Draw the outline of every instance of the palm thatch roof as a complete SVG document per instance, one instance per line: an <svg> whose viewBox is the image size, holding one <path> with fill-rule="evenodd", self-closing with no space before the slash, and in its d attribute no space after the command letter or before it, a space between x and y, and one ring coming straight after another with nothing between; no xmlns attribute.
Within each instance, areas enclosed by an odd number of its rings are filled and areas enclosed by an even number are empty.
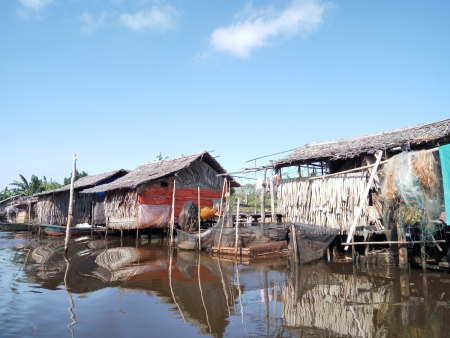
<svg viewBox="0 0 450 338"><path fill-rule="evenodd" d="M116 176L120 177L128 173L128 171L123 169L113 171L96 175L91 175L80 178L74 182L74 190L79 190L96 186L102 185L108 180ZM34 196L40 196L68 191L70 190L70 184L59 188L47 191L33 195Z"/></svg>
<svg viewBox="0 0 450 338"><path fill-rule="evenodd" d="M275 162L275 169L287 166L315 161L348 159L362 156L368 154L373 154L378 150L389 150L407 144L411 145L411 149L445 144L450 142L450 119L446 119L441 121L372 134L363 136L346 138L330 141L320 142L308 144L295 150L285 158Z"/></svg>
<svg viewBox="0 0 450 338"><path fill-rule="evenodd" d="M89 189L84 190L83 193L91 193L115 190L120 189L134 189L140 185L151 181L171 175L189 166L197 160L201 159L213 168L217 173L221 174L226 173L226 170L219 164L215 158L210 155L207 151L204 151L199 153L188 155L173 159L166 159L159 161L155 161L144 164L138 167L119 179L111 183ZM239 184L232 179L229 175L228 178L232 182L232 186L239 186Z"/></svg>

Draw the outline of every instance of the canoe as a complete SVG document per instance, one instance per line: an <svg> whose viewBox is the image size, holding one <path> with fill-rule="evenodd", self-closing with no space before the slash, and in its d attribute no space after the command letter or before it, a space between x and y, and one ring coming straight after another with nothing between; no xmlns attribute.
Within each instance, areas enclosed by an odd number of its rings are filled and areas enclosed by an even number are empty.
<svg viewBox="0 0 450 338"><path fill-rule="evenodd" d="M15 223L1 222L0 225L0 231L27 231L31 225L28 223Z"/></svg>
<svg viewBox="0 0 450 338"><path fill-rule="evenodd" d="M66 226L52 225L40 225L40 226L44 231L47 235L54 236L64 236L66 232ZM90 235L91 233L92 226L88 225L90 226L77 226L71 227L71 236L81 236Z"/></svg>

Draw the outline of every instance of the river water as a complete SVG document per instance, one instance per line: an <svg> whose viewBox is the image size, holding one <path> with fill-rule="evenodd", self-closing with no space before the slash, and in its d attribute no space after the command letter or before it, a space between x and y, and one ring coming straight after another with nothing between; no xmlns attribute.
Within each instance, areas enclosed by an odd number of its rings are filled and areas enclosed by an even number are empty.
<svg viewBox="0 0 450 338"><path fill-rule="evenodd" d="M39 238L23 233L0 232L0 337L186 337L207 336L250 337L254 336L307 337L444 337L450 334L450 274L415 271L401 274L394 268L323 262L298 266L287 258L275 258L253 261L234 261L186 251L170 253L165 239L154 237L136 240L132 238L80 238L72 240L67 257L64 256L63 240L58 238Z"/></svg>

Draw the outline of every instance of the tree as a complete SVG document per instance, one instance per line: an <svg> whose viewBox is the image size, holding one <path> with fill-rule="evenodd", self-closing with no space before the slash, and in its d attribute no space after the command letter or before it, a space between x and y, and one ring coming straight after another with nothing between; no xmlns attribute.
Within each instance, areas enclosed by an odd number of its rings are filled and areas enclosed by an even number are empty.
<svg viewBox="0 0 450 338"><path fill-rule="evenodd" d="M1 191L0 192L0 201L1 201L10 197L14 195L13 191L9 189L6 187Z"/></svg>
<svg viewBox="0 0 450 338"><path fill-rule="evenodd" d="M75 180L75 181L83 177L88 176L88 173L84 171L80 172L77 170L76 169ZM64 185L69 185L71 182L72 173L68 176L70 177L64 178L63 184L64 182Z"/></svg>

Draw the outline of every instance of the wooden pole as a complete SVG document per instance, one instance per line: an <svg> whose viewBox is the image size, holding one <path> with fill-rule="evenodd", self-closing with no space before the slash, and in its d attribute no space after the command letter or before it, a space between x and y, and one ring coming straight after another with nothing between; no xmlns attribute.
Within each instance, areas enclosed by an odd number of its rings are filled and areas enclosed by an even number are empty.
<svg viewBox="0 0 450 338"><path fill-rule="evenodd" d="M299 256L298 244L297 242L296 229L294 224L291 224L291 234L293 242L294 257L295 263L298 263L299 259L298 254Z"/></svg>
<svg viewBox="0 0 450 338"><path fill-rule="evenodd" d="M240 201L239 196L237 199L237 208L236 217L235 234L235 254L237 257L238 247L239 229L239 225Z"/></svg>
<svg viewBox="0 0 450 338"><path fill-rule="evenodd" d="M377 241L363 242L343 243L341 245L355 246L358 245L379 245L398 244L417 244L424 243L420 240L416 241L408 241L404 240L406 241ZM440 243L444 243L447 241L443 240L437 240L435 241L428 241L425 243L431 243L435 244Z"/></svg>
<svg viewBox="0 0 450 338"><path fill-rule="evenodd" d="M225 222L225 216L229 217L228 216L229 209L230 191L230 187L227 182L226 188L227 192L226 193L228 197L227 198L224 214L223 220L222 221L220 233L219 237L218 250L219 255L220 253L221 243L223 231L223 229ZM226 180L225 181L226 183ZM219 216L220 218L220 215Z"/></svg>
<svg viewBox="0 0 450 338"><path fill-rule="evenodd" d="M260 198L261 210L261 223L265 223L265 184L267 172L267 169L264 170L264 171L262 187Z"/></svg>
<svg viewBox="0 0 450 338"><path fill-rule="evenodd" d="M408 257L407 246L403 243L407 243L406 238L405 230L403 224L397 224L397 232L398 240L400 243L398 244L399 264L399 268L402 270L407 270L408 268Z"/></svg>
<svg viewBox="0 0 450 338"><path fill-rule="evenodd" d="M270 185L271 203L271 221L274 222L275 222L275 205L274 192L273 175L273 170L271 170L270 181Z"/></svg>
<svg viewBox="0 0 450 338"><path fill-rule="evenodd" d="M420 245L421 257L421 261L422 269L425 273L426 271L426 261L427 263L426 254L425 237L423 234L423 229L421 229L421 241Z"/></svg>
<svg viewBox="0 0 450 338"><path fill-rule="evenodd" d="M346 244L350 243L352 240L353 236L356 226L358 220L361 214L363 208L367 201L367 197L375 177L379 165L381 160L382 155L382 151L380 149L377 153L376 157L376 161L371 173L371 175L365 189L363 193L360 197L360 203L356 212L354 216L353 221L351 225L350 230L348 234ZM344 249L345 251L348 250L348 244Z"/></svg>
<svg viewBox="0 0 450 338"><path fill-rule="evenodd" d="M71 227L73 226L73 216L74 194L74 184L76 172L76 154L73 154L73 167L71 181L69 199L68 216L66 229L65 242L65 253L67 253Z"/></svg>
<svg viewBox="0 0 450 338"><path fill-rule="evenodd" d="M221 200L220 199L219 212L218 223L220 223L221 218L223 210L223 200L225 192L225 191L227 184L227 180L225 177L222 189Z"/></svg>
<svg viewBox="0 0 450 338"><path fill-rule="evenodd" d="M200 196L200 187L198 187L198 225L199 243L199 250L201 250L201 213Z"/></svg>
<svg viewBox="0 0 450 338"><path fill-rule="evenodd" d="M170 245L173 245L174 237L174 224L175 206L175 196L176 184L176 180L174 179L173 185L172 204L172 208L170 226Z"/></svg>

